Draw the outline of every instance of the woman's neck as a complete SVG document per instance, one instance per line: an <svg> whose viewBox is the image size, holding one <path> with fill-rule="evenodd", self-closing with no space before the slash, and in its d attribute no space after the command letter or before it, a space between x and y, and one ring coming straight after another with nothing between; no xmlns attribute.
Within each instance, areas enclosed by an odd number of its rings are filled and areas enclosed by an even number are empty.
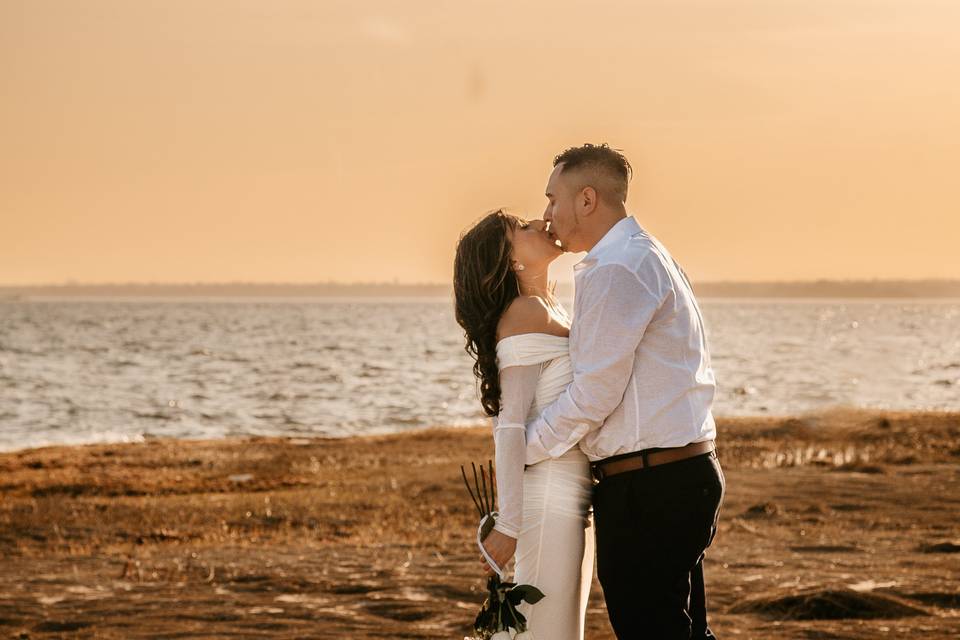
<svg viewBox="0 0 960 640"><path fill-rule="evenodd" d="M521 295L528 296L535 296L546 299L551 297L547 278L548 274L545 269L543 272L525 274L518 278L519 291Z"/></svg>

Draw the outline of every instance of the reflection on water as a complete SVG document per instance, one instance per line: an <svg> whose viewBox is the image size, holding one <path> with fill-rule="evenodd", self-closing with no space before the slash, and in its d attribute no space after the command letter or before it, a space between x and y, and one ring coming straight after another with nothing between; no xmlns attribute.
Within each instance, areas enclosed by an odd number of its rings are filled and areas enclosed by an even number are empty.
<svg viewBox="0 0 960 640"><path fill-rule="evenodd" d="M152 436L200 438L240 434L341 435L386 432L432 425L473 424L483 421L460 331L447 299L360 301L56 301L0 303L0 450L51 443L137 440ZM960 408L960 303L937 301L706 301L702 302L720 389L716 410L719 415L764 413L787 414L838 405L901 409Z"/></svg>

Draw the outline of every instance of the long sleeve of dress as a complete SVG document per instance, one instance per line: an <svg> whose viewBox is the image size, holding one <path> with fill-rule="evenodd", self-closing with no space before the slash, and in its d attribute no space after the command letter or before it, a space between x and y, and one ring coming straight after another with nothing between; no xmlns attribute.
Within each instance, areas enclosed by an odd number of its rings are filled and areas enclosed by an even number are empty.
<svg viewBox="0 0 960 640"><path fill-rule="evenodd" d="M508 366L500 370L501 409L494 421L494 431L497 496L499 517L494 528L504 534L514 538L518 537L522 521L523 487L523 473L525 464L526 438L525 422L535 399L538 380L541 372L542 363L527 365Z"/></svg>

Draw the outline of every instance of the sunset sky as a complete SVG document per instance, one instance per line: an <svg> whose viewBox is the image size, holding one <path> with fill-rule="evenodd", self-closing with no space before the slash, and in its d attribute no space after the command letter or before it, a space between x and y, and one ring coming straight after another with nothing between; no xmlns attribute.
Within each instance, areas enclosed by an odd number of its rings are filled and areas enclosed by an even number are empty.
<svg viewBox="0 0 960 640"><path fill-rule="evenodd" d="M628 207L678 258L694 280L960 277L960 3L955 0L677 0L574 3L556 0L492 1L83 0L0 0L0 285L76 282L184 282L449 281L457 234L489 209L506 205L521 215L540 216L552 157L569 145L604 141L624 151L635 167ZM568 280L569 258L553 274Z"/></svg>

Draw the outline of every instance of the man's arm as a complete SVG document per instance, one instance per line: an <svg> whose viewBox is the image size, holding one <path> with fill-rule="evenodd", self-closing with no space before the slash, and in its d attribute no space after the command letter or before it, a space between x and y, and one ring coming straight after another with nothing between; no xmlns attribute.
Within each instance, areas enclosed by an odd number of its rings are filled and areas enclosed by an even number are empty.
<svg viewBox="0 0 960 640"><path fill-rule="evenodd" d="M651 319L663 300L669 280L655 256L647 255L638 275L623 265L613 264L598 266L580 283L583 287L573 321L577 324L577 354L573 380L564 393L527 426L526 464L533 464L551 457L561 456L589 433L599 428L607 417L620 405L632 373L636 349Z"/></svg>

